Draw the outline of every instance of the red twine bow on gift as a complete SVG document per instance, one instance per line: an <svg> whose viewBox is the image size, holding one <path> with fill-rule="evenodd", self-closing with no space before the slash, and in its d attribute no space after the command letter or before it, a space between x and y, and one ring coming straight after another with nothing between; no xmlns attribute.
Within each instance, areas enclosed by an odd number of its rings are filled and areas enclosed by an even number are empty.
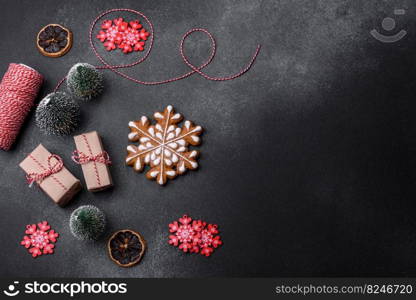
<svg viewBox="0 0 416 300"><path fill-rule="evenodd" d="M103 151L95 155L88 155L82 152L76 150L74 151L73 152L72 157L71 157L74 162L81 165L90 162L95 162L102 163L106 165L111 165L111 161L109 155L106 151Z"/></svg>
<svg viewBox="0 0 416 300"><path fill-rule="evenodd" d="M44 172L38 173L34 172L26 175L26 178L29 184L31 187L33 183L36 182L40 183L41 182L46 178L61 171L63 167L63 161L61 157L55 154L53 154L48 157L48 169L45 169ZM56 160L56 164L52 164L52 157Z"/></svg>

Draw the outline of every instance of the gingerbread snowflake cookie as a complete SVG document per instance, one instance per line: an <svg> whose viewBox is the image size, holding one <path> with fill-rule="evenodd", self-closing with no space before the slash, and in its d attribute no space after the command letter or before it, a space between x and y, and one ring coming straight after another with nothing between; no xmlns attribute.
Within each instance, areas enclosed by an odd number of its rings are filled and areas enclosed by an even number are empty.
<svg viewBox="0 0 416 300"><path fill-rule="evenodd" d="M156 180L160 185L164 185L168 179L172 179L179 175L185 173L187 169L193 170L198 167L197 159L199 152L195 150L190 150L189 145L195 146L200 144L201 140L199 136L203 130L201 126L197 126L187 119L180 128L178 125L183 119L181 114L175 112L171 104L162 112L157 112L153 114L157 124L153 125L146 116L142 116L140 120L128 122L131 131L128 136L129 140L133 142L139 142L139 146L129 145L127 149L128 154L126 158L127 165L132 166L136 172L142 172L146 164L151 167L146 174L147 179Z"/></svg>

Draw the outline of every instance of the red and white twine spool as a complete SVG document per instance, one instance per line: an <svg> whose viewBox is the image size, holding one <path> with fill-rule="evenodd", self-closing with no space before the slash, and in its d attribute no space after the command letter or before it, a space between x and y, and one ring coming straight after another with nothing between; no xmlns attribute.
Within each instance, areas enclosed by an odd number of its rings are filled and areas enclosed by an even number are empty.
<svg viewBox="0 0 416 300"><path fill-rule="evenodd" d="M35 70L23 64L19 64L11 63L0 84L0 149L8 151L15 140L26 117L33 105L36 97L43 81L42 75Z"/></svg>

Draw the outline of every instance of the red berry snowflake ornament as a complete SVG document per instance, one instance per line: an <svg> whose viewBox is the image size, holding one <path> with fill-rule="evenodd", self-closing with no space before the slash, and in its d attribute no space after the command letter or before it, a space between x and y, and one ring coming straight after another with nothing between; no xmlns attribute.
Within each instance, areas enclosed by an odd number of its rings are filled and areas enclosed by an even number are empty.
<svg viewBox="0 0 416 300"><path fill-rule="evenodd" d="M26 234L20 244L26 247L25 248L29 249L28 252L31 253L33 258L35 258L44 254L53 254L55 245L54 244L57 240L59 234L54 231L55 230L50 230L50 225L49 227L47 220L36 224L27 225L25 233Z"/></svg>
<svg viewBox="0 0 416 300"><path fill-rule="evenodd" d="M139 20L135 20L128 22L124 21L123 18L118 18L113 20L104 20L101 26L101 30L96 37L98 39L103 43L107 51L111 51L117 49L121 49L123 53L129 53L133 51L144 51L145 42L150 34L141 25Z"/></svg>
<svg viewBox="0 0 416 300"><path fill-rule="evenodd" d="M175 221L169 225L169 230L171 234L169 237L169 244L177 247L183 251L183 252L198 253L207 257L211 255L214 250L222 244L219 234L218 227L216 224L208 224L200 220L194 220L186 215L185 215L177 221Z"/></svg>

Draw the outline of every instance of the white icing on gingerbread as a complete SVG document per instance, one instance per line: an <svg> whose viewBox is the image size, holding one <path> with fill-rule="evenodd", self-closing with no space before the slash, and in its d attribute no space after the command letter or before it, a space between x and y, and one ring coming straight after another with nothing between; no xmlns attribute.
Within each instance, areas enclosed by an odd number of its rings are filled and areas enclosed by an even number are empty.
<svg viewBox="0 0 416 300"><path fill-rule="evenodd" d="M166 138L166 141L172 140L175 136L174 133L173 134L172 132L168 134Z"/></svg>
<svg viewBox="0 0 416 300"><path fill-rule="evenodd" d="M167 171L166 174L170 176L175 176L176 174L177 173L173 170L169 170L171 171Z"/></svg>
<svg viewBox="0 0 416 300"><path fill-rule="evenodd" d="M161 185L165 183L167 178L174 178L177 174L181 174L185 172L187 168L194 169L198 167L196 160L198 152L194 150L188 151L188 144L196 145L200 143L200 139L198 136L202 131L202 127L193 125L191 121L184 121L182 130L177 124L182 118L181 114L173 112L173 108L170 104L163 113L157 112L153 114L157 122L155 125L151 125L148 119L142 116L139 123L132 121L128 123L131 130L129 134L129 139L133 141L140 141L139 147L127 146L128 156L126 159L126 164L133 165L135 170L142 171L145 165L149 165L153 168L147 174L148 178L154 178Z"/></svg>
<svg viewBox="0 0 416 300"><path fill-rule="evenodd" d="M185 170L185 166L183 162L181 162L179 166L179 169L178 169L181 173L185 172L186 168Z"/></svg>
<svg viewBox="0 0 416 300"><path fill-rule="evenodd" d="M171 118L174 120L180 119L181 117L182 116L178 113L177 113Z"/></svg>
<svg viewBox="0 0 416 300"><path fill-rule="evenodd" d="M154 114L154 117L158 119L163 119L164 118L163 115L158 112Z"/></svg>
<svg viewBox="0 0 416 300"><path fill-rule="evenodd" d="M129 140L133 140L134 138L138 136L137 132L132 132L128 134L128 136Z"/></svg>
<svg viewBox="0 0 416 300"><path fill-rule="evenodd" d="M140 160L136 160L134 168L138 170L141 169L141 161Z"/></svg>

